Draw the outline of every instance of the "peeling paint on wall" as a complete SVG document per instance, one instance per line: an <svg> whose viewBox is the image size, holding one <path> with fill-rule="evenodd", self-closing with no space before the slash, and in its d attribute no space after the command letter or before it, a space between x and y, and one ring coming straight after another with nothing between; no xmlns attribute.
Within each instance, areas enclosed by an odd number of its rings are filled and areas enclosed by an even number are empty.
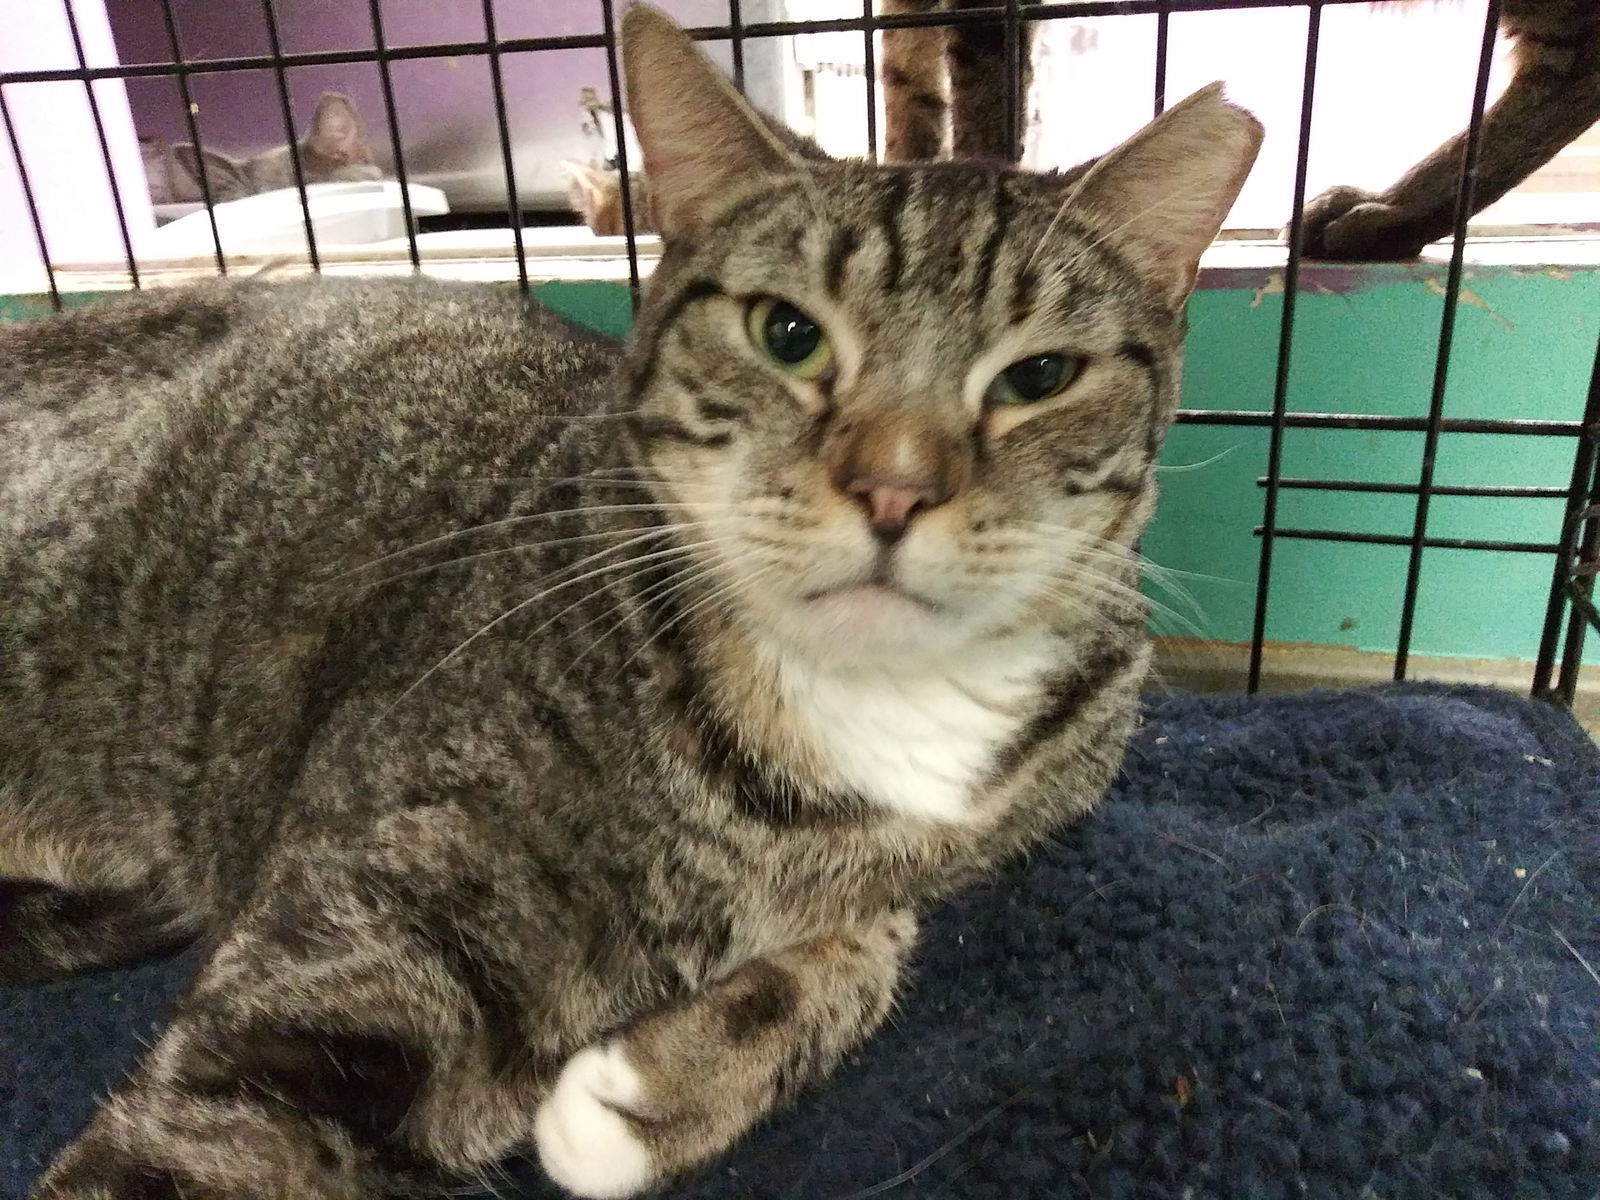
<svg viewBox="0 0 1600 1200"><path fill-rule="evenodd" d="M1480 296L1470 288L1462 287L1458 294L1459 303L1481 309L1496 320L1501 322L1508 330L1515 328L1511 321L1493 308ZM1432 294L1445 298L1449 293L1444 285L1434 279L1429 279L1424 282L1425 289Z"/></svg>
<svg viewBox="0 0 1600 1200"><path fill-rule="evenodd" d="M1250 307L1256 309L1261 307L1266 297L1270 295L1281 295L1285 293L1285 275L1281 272L1272 272L1268 277L1265 283L1255 290Z"/></svg>

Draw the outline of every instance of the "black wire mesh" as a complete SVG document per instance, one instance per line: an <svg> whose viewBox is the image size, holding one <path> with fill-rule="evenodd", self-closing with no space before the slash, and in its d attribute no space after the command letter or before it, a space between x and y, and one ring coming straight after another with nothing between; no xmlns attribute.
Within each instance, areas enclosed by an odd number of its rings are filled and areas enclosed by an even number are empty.
<svg viewBox="0 0 1600 1200"><path fill-rule="evenodd" d="M1322 9L1321 3L1313 2L1308 8L1297 152L1288 236L1288 258L1284 275L1284 291L1278 345L1268 451L1266 488L1257 573L1255 602L1247 680L1248 691L1256 692L1261 684L1270 592L1271 572L1277 529L1278 481L1281 470L1294 330L1304 238L1304 209Z"/></svg>
<svg viewBox="0 0 1600 1200"><path fill-rule="evenodd" d="M161 0L163 18L190 144L199 148L202 143L195 115L197 108L189 84L189 71L184 59L177 20L173 8L173 0ZM216 216L209 167L203 154L196 153L196 177L207 216L219 275L227 275L227 264Z"/></svg>
<svg viewBox="0 0 1600 1200"><path fill-rule="evenodd" d="M116 220L124 251L129 279L134 287L140 286L139 273L123 201L99 102L93 82L86 77L83 84L101 155L106 181L110 191ZM76 14L72 4L64 3L63 8L75 55L80 70L87 71L87 62Z"/></svg>
<svg viewBox="0 0 1600 1200"><path fill-rule="evenodd" d="M500 48L497 36L493 0L481 0L488 60L505 185L507 218L512 234L520 288L525 292L529 285L526 251L522 230L523 223L507 114Z"/></svg>
<svg viewBox="0 0 1600 1200"><path fill-rule="evenodd" d="M1473 95L1472 108L1456 197L1451 255L1443 302L1435 368L1403 600L1394 673L1396 680L1405 679L1414 625L1423 551L1427 543L1427 529L1453 339L1460 298L1466 238L1478 170L1492 56L1499 22L1500 0L1489 0Z"/></svg>
<svg viewBox="0 0 1600 1200"><path fill-rule="evenodd" d="M411 202L384 28L380 0L369 0L369 12L375 55L389 131L392 155L399 190L410 261L414 270L420 270L421 262L416 236L416 226Z"/></svg>
<svg viewBox="0 0 1600 1200"><path fill-rule="evenodd" d="M294 148L290 158L297 193L302 214L308 257L313 271L320 271L321 267L303 164L298 148L299 136L293 113L287 79L287 57L283 52L274 0L262 0L271 54L269 62L274 76L287 143ZM202 150L197 144L197 153Z"/></svg>
<svg viewBox="0 0 1600 1200"><path fill-rule="evenodd" d="M868 155L876 159L879 149L877 122L877 73L875 57L875 31L878 27L874 20L873 0L862 0L863 14L864 68L867 92L865 111Z"/></svg>
<svg viewBox="0 0 1600 1200"><path fill-rule="evenodd" d="M1536 695L1571 703L1588 623L1600 623L1593 597L1600 529L1600 348L1581 421L1446 418L1445 401L1500 0L1488 1L1462 164L1429 402L1425 418L1291 411L1289 405L1303 241L1303 217L1322 14L1327 7L1365 0L1087 0L1050 4L995 0L988 7L881 14L863 0L860 17L746 22L740 0L728 0L728 24L693 28L695 38L730 43L735 86L746 88L746 46L753 40L809 33L856 32L865 49L866 137L872 155L879 147L876 37L887 29L1001 22L1008 73L1004 125L1018 145L1027 114L1020 69L1032 22L1101 16L1155 15L1154 112L1165 109L1172 14L1224 9L1302 9L1306 14L1303 80L1274 384L1269 410L1182 410L1180 424L1266 428L1268 432L1260 539L1248 674L1249 690L1260 688L1271 605L1274 549L1283 540L1317 540L1405 546L1408 552L1394 660L1394 678L1406 677L1412 648L1424 551L1437 548L1551 556L1553 571L1532 688ZM172 0L158 0L170 54L167 60L89 67L71 4L63 0L77 65L0 72L0 114L53 307L62 307L59 278L6 94L7 87L78 80L86 91L132 287L142 282L95 86L95 81L173 77L193 146L218 274L229 269L189 83L194 75L270 70L287 141L310 267L322 269L288 81L289 70L315 66L368 63L377 67L412 269L422 267L391 64L411 59L480 57L487 62L518 284L530 285L503 70L504 55L542 51L604 49L630 286L635 305L640 294L639 211L624 130L615 0L599 0L600 31L511 38L498 35L494 0L482 0L483 39L389 45L380 0L368 0L372 48L285 52L274 0L260 0L267 42L266 54L185 57ZM1438 447L1445 433L1572 438L1575 454L1569 486L1438 485L1435 480ZM1289 430L1348 429L1424 434L1416 484L1283 476L1284 442ZM1565 500L1563 522L1553 541L1451 538L1429 534L1430 506L1435 496ZM1410 535L1279 526L1279 498L1284 490L1386 493L1414 498Z"/></svg>

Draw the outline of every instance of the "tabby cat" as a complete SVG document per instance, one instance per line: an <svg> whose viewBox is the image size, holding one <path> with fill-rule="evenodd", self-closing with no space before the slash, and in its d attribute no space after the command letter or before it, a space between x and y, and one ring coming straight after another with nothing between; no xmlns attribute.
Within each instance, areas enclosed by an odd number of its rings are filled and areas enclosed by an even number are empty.
<svg viewBox="0 0 1600 1200"><path fill-rule="evenodd" d="M190 143L169 144L159 139L139 139L152 204L198 203L203 201L200 161L203 157L205 180L213 203L221 203L264 192L295 186L293 154L297 151L305 184L378 180L383 174L374 163L359 113L351 100L342 94L329 92L322 95L307 133L294 147L284 145L245 158L233 157L211 149L199 150Z"/></svg>
<svg viewBox="0 0 1600 1200"><path fill-rule="evenodd" d="M1493 204L1600 119L1600 0L1502 0L1500 30L1515 41L1515 73L1506 91L1486 113L1473 211ZM953 157L1020 158L1020 128L1007 130L1004 23L990 20L941 28L891 28L884 32L882 73L885 93L886 155L891 162L938 158L948 127ZM1452 227L1466 132L1447 141L1385 192L1373 194L1349 187L1334 187L1306 204L1303 245L1310 256L1344 260L1375 260L1414 257L1427 244L1450 234ZM995 0L880 0L884 14L902 14L990 7ZM1018 37L1023 96L1027 90L1032 24L1022 23Z"/></svg>
<svg viewBox="0 0 1600 1200"><path fill-rule="evenodd" d="M827 1071L884 1019L912 947L915 913L1093 807L1120 762L1148 657L1133 545L1155 502L1154 460L1175 407L1185 296L1259 146L1260 126L1208 87L1085 171L1044 177L981 164L889 167L800 157L774 137L673 23L637 6L622 21L626 75L666 247L630 341L620 350L494 288L426 282L217 283L101 304L0 332L0 877L0 976L14 984L109 965L200 939L208 958L164 1033L37 1186L49 1200L356 1200L479 1170L524 1146L578 1196L628 1196L725 1149L769 1109Z"/></svg>

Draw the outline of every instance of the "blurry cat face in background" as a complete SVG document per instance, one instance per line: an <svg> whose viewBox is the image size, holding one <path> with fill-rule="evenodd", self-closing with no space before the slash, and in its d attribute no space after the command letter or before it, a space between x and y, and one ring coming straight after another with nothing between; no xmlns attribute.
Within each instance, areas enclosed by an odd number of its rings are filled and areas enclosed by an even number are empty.
<svg viewBox="0 0 1600 1200"><path fill-rule="evenodd" d="M568 199L572 208L597 236L623 236L626 231L620 173L614 169L599 168L572 161L562 163L568 177ZM652 216L647 182L642 174L630 174L630 186L635 232L641 234L657 232Z"/></svg>
<svg viewBox="0 0 1600 1200"><path fill-rule="evenodd" d="M190 143L170 144L160 139L140 138L140 146L152 202L156 205L203 202L204 196L200 181L201 159L213 204L296 185L291 146L285 145L240 158L207 147L202 150ZM305 184L378 180L384 175L374 161L359 112L353 102L344 94L329 92L322 95L309 128L297 145Z"/></svg>

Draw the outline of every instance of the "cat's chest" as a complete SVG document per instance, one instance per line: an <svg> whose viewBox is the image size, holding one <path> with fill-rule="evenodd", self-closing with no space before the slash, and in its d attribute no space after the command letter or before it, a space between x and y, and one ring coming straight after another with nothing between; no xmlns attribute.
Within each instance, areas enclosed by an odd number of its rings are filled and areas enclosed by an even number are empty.
<svg viewBox="0 0 1600 1200"><path fill-rule="evenodd" d="M974 793L990 771L999 752L1016 736L1037 705L1042 676L1051 663L1050 646L1031 642L943 664L820 669L790 662L783 673L782 698L786 713L830 784L852 790L874 803L909 817L959 822L970 818Z"/></svg>

